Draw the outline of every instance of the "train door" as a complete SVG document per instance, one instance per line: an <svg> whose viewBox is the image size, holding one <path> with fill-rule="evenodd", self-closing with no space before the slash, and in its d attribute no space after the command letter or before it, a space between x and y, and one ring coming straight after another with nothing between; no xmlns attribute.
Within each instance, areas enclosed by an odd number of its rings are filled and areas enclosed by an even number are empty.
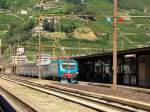
<svg viewBox="0 0 150 112"><path fill-rule="evenodd" d="M49 69L47 68L50 66L47 65L42 66L44 67L43 70L43 77L46 78L49 73Z"/></svg>
<svg viewBox="0 0 150 112"><path fill-rule="evenodd" d="M57 62L52 62L50 65L50 75L53 76L57 76L58 74L58 69L59 67Z"/></svg>

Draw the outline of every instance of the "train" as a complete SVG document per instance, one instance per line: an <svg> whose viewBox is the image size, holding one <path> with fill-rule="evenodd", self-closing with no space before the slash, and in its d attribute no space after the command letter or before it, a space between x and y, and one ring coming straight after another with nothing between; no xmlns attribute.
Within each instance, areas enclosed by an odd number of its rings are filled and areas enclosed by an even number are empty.
<svg viewBox="0 0 150 112"><path fill-rule="evenodd" d="M73 84L77 83L77 77L79 72L78 67L78 63L74 60L53 60L49 62L50 63L40 64L40 65L36 63L28 63L20 64L16 66L16 75L26 76L33 77L38 77L40 72L41 78L46 78L51 79L49 78L56 79L57 79L61 81L62 82L73 83Z"/></svg>

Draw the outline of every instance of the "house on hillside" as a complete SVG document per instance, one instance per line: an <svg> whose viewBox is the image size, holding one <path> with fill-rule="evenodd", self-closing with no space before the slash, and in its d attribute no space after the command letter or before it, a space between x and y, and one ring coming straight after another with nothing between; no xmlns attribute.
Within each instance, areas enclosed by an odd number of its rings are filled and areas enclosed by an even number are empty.
<svg viewBox="0 0 150 112"><path fill-rule="evenodd" d="M27 10L21 10L20 9L19 14L23 15L27 15L28 14Z"/></svg>
<svg viewBox="0 0 150 112"><path fill-rule="evenodd" d="M40 33L43 29L43 27L41 26L36 26L33 30L32 28L32 33Z"/></svg>
<svg viewBox="0 0 150 112"><path fill-rule="evenodd" d="M42 1L38 3L33 7L35 8L39 8L45 10L47 10L51 8L55 8L60 7L59 2L59 0L54 0L56 1L52 1L48 2Z"/></svg>

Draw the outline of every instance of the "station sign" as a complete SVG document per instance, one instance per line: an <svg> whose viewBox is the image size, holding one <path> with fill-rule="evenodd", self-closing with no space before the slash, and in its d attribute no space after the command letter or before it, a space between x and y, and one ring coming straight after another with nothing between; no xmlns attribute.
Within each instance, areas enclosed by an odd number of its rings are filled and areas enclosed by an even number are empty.
<svg viewBox="0 0 150 112"><path fill-rule="evenodd" d="M25 53L25 49L23 48L17 48L16 53L18 55L23 55Z"/></svg>

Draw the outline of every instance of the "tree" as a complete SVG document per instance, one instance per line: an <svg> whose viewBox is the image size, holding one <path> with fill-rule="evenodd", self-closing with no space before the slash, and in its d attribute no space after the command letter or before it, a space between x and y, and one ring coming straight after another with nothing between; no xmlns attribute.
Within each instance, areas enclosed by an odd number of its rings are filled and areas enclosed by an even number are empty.
<svg viewBox="0 0 150 112"><path fill-rule="evenodd" d="M50 21L50 23L48 20L44 20L43 27L44 30L47 31L51 32L55 32L55 28L54 23Z"/></svg>
<svg viewBox="0 0 150 112"><path fill-rule="evenodd" d="M8 5L5 0L0 0L0 9L8 9Z"/></svg>
<svg viewBox="0 0 150 112"><path fill-rule="evenodd" d="M120 8L127 9L127 10L131 9L142 10L140 11L144 10L144 6L143 1L145 0L141 1L143 0L118 0L118 4ZM112 3L113 3L114 0L108 0Z"/></svg>
<svg viewBox="0 0 150 112"><path fill-rule="evenodd" d="M31 31L34 27L35 26L35 22L31 20L29 22L28 20L24 26L23 25L23 30L27 31Z"/></svg>
<svg viewBox="0 0 150 112"><path fill-rule="evenodd" d="M81 0L63 0L66 2L74 4L81 4Z"/></svg>
<svg viewBox="0 0 150 112"><path fill-rule="evenodd" d="M69 19L65 19L61 20L61 24L60 22L61 26L61 31L64 32L69 33L73 32L76 27L74 23L74 22Z"/></svg>

